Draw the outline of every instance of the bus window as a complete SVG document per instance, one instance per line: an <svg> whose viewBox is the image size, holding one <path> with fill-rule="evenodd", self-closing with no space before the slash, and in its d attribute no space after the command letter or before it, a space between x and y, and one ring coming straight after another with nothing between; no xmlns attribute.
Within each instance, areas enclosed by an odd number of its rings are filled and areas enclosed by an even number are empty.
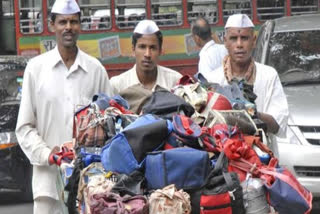
<svg viewBox="0 0 320 214"><path fill-rule="evenodd" d="M291 0L291 14L294 15L307 14L311 13L315 13L319 12L318 9L319 5L318 4L318 0Z"/></svg>
<svg viewBox="0 0 320 214"><path fill-rule="evenodd" d="M43 26L42 11L41 13L42 7L42 1L40 0L20 0L20 29L21 33L25 34L40 33L43 31Z"/></svg>
<svg viewBox="0 0 320 214"><path fill-rule="evenodd" d="M166 0L162 1L158 0L151 0L151 6L152 10L151 15L153 20L160 26L173 26L182 25L182 0Z"/></svg>
<svg viewBox="0 0 320 214"><path fill-rule="evenodd" d="M81 11L81 24L82 30L88 31L93 30L99 30L110 29L111 25L110 0L78 0L79 3Z"/></svg>
<svg viewBox="0 0 320 214"><path fill-rule="evenodd" d="M224 23L225 23L230 15L237 14L247 14L252 20L252 12L251 7L252 9L251 1L249 0L223 0L223 15Z"/></svg>
<svg viewBox="0 0 320 214"><path fill-rule="evenodd" d="M121 29L130 28L134 28L137 23L141 20L145 19L146 15L145 4L146 6L146 1L144 0L116 0L115 3L116 12L115 10L116 20L116 22L117 26Z"/></svg>
<svg viewBox="0 0 320 214"><path fill-rule="evenodd" d="M201 16L207 19L209 23L209 24L213 24L217 23L218 19L217 5L216 0L189 0L188 3L188 20L190 24L191 24L193 20L194 20L199 16Z"/></svg>
<svg viewBox="0 0 320 214"><path fill-rule="evenodd" d="M0 3L0 16L3 17L14 17L14 6L12 1L10 0L2 0Z"/></svg>
<svg viewBox="0 0 320 214"><path fill-rule="evenodd" d="M278 18L284 16L285 14L285 6L284 1L274 0L267 0L269 1L262 0L258 0L257 3L257 11L258 17L260 21L264 21L270 19Z"/></svg>

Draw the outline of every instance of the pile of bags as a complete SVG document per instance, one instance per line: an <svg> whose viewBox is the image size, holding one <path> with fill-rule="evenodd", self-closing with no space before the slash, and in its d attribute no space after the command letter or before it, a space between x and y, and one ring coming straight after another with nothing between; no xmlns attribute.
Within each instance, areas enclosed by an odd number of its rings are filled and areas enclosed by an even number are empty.
<svg viewBox="0 0 320 214"><path fill-rule="evenodd" d="M183 77L176 87L171 92L164 90L155 91L144 104L139 115L130 111L127 101L120 96L111 97L101 94L94 96L92 103L78 111L75 115L74 138L74 159L72 163L62 162L60 168L66 185L65 190L68 194L65 200L70 213L160 213L195 213L213 214L224 213L236 214L249 213L257 213L261 214L275 212L282 214L293 213L302 214L311 212L312 194L302 186L288 170L280 166L269 147L264 132L265 125L256 118L254 105L242 96L232 93L235 89L223 89L216 85L195 81L189 77ZM67 169L72 168L72 174Z"/></svg>

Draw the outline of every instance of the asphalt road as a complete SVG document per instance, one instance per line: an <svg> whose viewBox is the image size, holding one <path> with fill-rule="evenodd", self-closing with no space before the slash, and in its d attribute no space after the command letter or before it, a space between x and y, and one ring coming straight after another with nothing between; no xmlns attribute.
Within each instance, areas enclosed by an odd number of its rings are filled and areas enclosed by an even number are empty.
<svg viewBox="0 0 320 214"><path fill-rule="evenodd" d="M11 202L0 203L0 213L3 214L32 214L33 212L33 204L32 202L28 203L19 203L11 201ZM319 209L311 211L311 214L318 214L320 213L320 209Z"/></svg>
<svg viewBox="0 0 320 214"><path fill-rule="evenodd" d="M33 204L32 202L26 203L20 203L13 200L9 200L11 201L5 201L0 203L0 213L3 214L32 214L33 212ZM2 197L1 200L3 199Z"/></svg>
<svg viewBox="0 0 320 214"><path fill-rule="evenodd" d="M22 202L19 202L15 201L15 197L4 195L0 195L0 214L32 214L33 212L33 202L26 203ZM314 207L318 208L313 210L311 213L312 214L320 214L320 199L318 198L317 197L315 201L314 199Z"/></svg>

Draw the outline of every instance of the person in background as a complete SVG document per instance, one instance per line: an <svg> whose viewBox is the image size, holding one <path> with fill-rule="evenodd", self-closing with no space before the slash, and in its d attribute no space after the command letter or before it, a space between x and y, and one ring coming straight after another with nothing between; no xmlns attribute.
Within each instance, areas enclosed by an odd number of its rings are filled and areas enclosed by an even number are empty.
<svg viewBox="0 0 320 214"><path fill-rule="evenodd" d="M192 36L197 46L201 49L199 55L198 73L202 73L203 75L207 75L211 74L217 68L221 66L224 58L228 53L226 49L223 44L216 44L212 38L210 25L207 20L203 17L199 17L192 23L191 30Z"/></svg>
<svg viewBox="0 0 320 214"><path fill-rule="evenodd" d="M256 96L255 101L257 112L257 117L265 123L267 127L267 134L272 138L271 142L275 142L275 137L285 137L288 118L288 107L287 100L282 87L277 71L272 67L255 62L252 56L252 51L255 46L256 38L254 31L254 25L248 16L244 14L236 14L229 17L225 26L225 35L224 42L228 52L228 56L225 57L223 61L223 65L214 71L214 75L203 74L207 78L209 82L217 83L223 86L236 82L253 86L253 91ZM270 146L277 157L278 155L278 151L276 143Z"/></svg>
<svg viewBox="0 0 320 214"><path fill-rule="evenodd" d="M183 76L176 71L166 67L158 65L159 57L161 55L162 49L163 37L161 32L155 22L151 20L143 20L138 23L133 32L132 41L132 48L136 62L134 66L129 70L117 76L112 77L110 81L115 94L125 95L122 93L127 89L131 87L135 87L134 90L140 91L144 94L161 89L169 90L176 85L177 81ZM135 101L124 96L128 101L130 106Z"/></svg>
<svg viewBox="0 0 320 214"><path fill-rule="evenodd" d="M18 141L21 147L33 166L33 174L32 183L34 203L34 214L54 214L63 213L62 203L59 201L59 197L56 185L58 173L58 169L49 159L50 155L58 151L60 146L65 142L72 142L73 124L73 116L77 105L88 105L94 94L101 92L112 95L112 89L105 69L99 61L80 50L77 46L77 41L80 30L80 9L75 0L56 0L52 8L50 24L56 37L56 47L52 50L38 56L29 61L24 73L24 79L22 89L22 95L16 130Z"/></svg>

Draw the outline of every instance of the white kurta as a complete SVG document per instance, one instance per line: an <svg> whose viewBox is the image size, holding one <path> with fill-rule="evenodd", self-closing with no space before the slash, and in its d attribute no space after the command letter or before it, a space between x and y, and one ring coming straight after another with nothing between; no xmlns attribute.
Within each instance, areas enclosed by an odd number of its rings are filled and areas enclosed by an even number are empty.
<svg viewBox="0 0 320 214"><path fill-rule="evenodd" d="M276 121L280 127L279 132L275 135L278 137L286 137L286 130L288 119L289 114L287 100L282 87L277 71L272 67L255 62L256 68L256 77L253 90L257 97L255 101L257 111L271 115ZM206 75L205 78L210 82L217 83L223 86L228 84L223 71L223 67L222 66L214 71L214 75ZM277 149L277 145L272 145L272 148L277 157L278 152ZM269 136L273 138L272 134L269 133Z"/></svg>
<svg viewBox="0 0 320 214"><path fill-rule="evenodd" d="M91 100L93 95L97 93L102 92L112 95L112 89L105 69L98 60L90 56L79 50L74 63L69 70L64 64L57 48L38 56L30 60L25 70L22 91L22 97L16 130L18 141L22 149L33 165L33 197L46 196L58 199L58 195L56 189L57 167L48 165L48 157L51 150L54 146L59 146L64 142L72 140L73 120L73 116L77 105L87 105Z"/></svg>
<svg viewBox="0 0 320 214"><path fill-rule="evenodd" d="M131 69L117 76L112 77L110 80L112 86L114 90L114 94L118 94L122 91L129 87L137 84L141 84L138 78L136 71L136 65L134 65ZM158 86L159 86L165 89L170 90L175 86L177 82L182 76L180 73L169 68L168 68L158 65L157 68L158 74L157 72L157 77L155 85L154 84L153 90Z"/></svg>
<svg viewBox="0 0 320 214"><path fill-rule="evenodd" d="M224 58L228 53L228 52L224 45L220 44L216 44L213 40L211 40L204 45L199 54L200 59L199 60L198 68L198 72L203 74L204 75L209 75L210 72L211 74L216 69L221 66Z"/></svg>

